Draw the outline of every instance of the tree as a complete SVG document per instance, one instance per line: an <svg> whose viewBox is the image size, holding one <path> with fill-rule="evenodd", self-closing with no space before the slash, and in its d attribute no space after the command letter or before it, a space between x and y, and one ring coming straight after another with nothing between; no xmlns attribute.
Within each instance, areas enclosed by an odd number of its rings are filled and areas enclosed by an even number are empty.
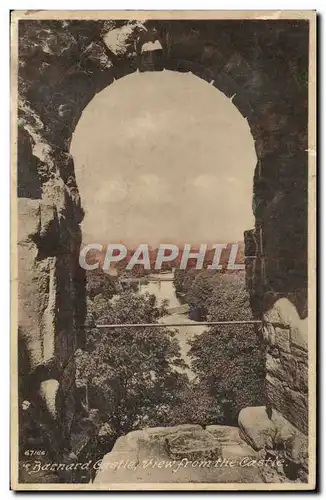
<svg viewBox="0 0 326 500"><path fill-rule="evenodd" d="M262 399L264 378L264 361L255 330L253 325L243 324L245 325L220 325L212 327L190 342L191 348L189 353L192 358L192 368L197 375L200 382L205 385L209 394L220 402L223 412L221 423L235 424L240 409L244 407L263 403ZM216 282L213 290L208 313L208 321L245 320L252 319L251 311L243 273L232 273L228 274L221 274Z"/></svg>
<svg viewBox="0 0 326 500"><path fill-rule="evenodd" d="M177 401L166 416L165 421L165 425L178 425L186 423L191 424L197 424L204 426L214 424L222 420L223 418L223 409L218 399L217 399L208 392L207 384L195 380L187 383L179 390Z"/></svg>
<svg viewBox="0 0 326 500"><path fill-rule="evenodd" d="M191 318L198 321L205 321L209 311L214 288L216 284L217 271L204 269L194 277L185 298L189 305Z"/></svg>
<svg viewBox="0 0 326 500"><path fill-rule="evenodd" d="M102 295L108 299L112 298L115 293L117 293L117 278L110 275L106 273L100 268L96 270L88 271L86 273L86 292L88 297L92 300L98 295Z"/></svg>
<svg viewBox="0 0 326 500"><path fill-rule="evenodd" d="M191 288L192 284L196 277L199 273L201 272L192 267L185 270L179 269L175 269L174 274L173 284L176 291L177 296L185 297Z"/></svg>
<svg viewBox="0 0 326 500"><path fill-rule="evenodd" d="M147 425L157 425L164 417L175 403L179 389L185 382L186 376L177 371L186 365L181 358L179 345L172 331L167 328L156 328L152 327L138 328L119 327L112 329L99 329L94 326L100 323L118 324L131 323L157 323L159 318L166 312L166 304L158 308L154 295L145 294L139 295L128 289L108 301L101 295L96 296L94 301L89 301L86 327L87 339L86 351L78 353L77 360L78 378L88 385L90 402L99 409L102 421L110 423L117 435Z"/></svg>

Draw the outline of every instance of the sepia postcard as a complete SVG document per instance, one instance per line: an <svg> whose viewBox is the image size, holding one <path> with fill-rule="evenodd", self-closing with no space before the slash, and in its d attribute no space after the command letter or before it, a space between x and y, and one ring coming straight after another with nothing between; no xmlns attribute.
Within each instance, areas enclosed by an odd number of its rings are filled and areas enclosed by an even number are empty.
<svg viewBox="0 0 326 500"><path fill-rule="evenodd" d="M11 486L12 490L235 490L316 490L316 484L316 96L316 11L31 11L11 12Z"/></svg>

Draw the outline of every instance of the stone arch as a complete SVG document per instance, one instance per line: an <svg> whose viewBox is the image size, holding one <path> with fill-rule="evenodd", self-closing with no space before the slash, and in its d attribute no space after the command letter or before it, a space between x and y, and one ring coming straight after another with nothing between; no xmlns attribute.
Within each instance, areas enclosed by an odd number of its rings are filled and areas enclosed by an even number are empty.
<svg viewBox="0 0 326 500"><path fill-rule="evenodd" d="M33 193L23 189L22 198L34 198L39 195L43 207L45 197L40 188L51 198L50 190L46 190L47 183L58 182L56 200L47 200L45 204L55 203L59 220L73 225L73 233L78 233L78 224L83 216L74 173L73 161L69 152L71 136L82 111L94 95L117 79L136 71L161 71L165 69L191 73L211 83L228 97L248 121L255 143L258 163L253 181L254 191L253 207L256 218L255 239L261 242L254 247L258 253L269 241L261 243L263 226L274 225L275 214L291 187L291 177L294 163L304 172L304 148L306 137L297 126L293 127L294 119L288 111L293 111L293 107L283 108L280 103L284 80L272 81L273 74L257 71L257 64L263 66L265 55L261 47L268 41L269 46L278 41L285 28L289 29L289 21L283 21L268 33L257 26L252 43L257 49L251 53L244 42L247 33L243 22L237 21L238 37L230 32L229 23L222 21L220 31L207 21L186 22L182 21L151 21L142 23L129 21L110 22L74 21L24 21L20 21L20 122L19 157L26 158L26 147L30 152L30 170L38 173L38 188L34 180ZM291 84L285 85L303 93L305 81L298 90L297 74L301 68L298 57L291 66ZM275 291L284 292L278 277L269 280L268 275L263 286L274 285ZM106 42L113 31L120 42L114 47ZM49 226L46 217L40 217L47 227L40 232L45 236ZM285 142L283 134L292 126L291 135ZM26 180L19 175L19 194ZM298 22L291 22L294 35L298 30Z"/></svg>
<svg viewBox="0 0 326 500"><path fill-rule="evenodd" d="M18 197L19 224L18 233L19 267L23 279L19 284L20 313L19 322L29 356L28 373L34 373L41 366L48 379L55 378L59 380L59 390L68 393L74 385L73 354L78 345L82 345L85 308L84 275L77 263L81 235L79 226L83 212L75 178L73 160L69 152L71 136L82 111L94 95L117 79L136 71L189 71L214 85L228 97L248 121L254 139L258 161L253 181L253 209L256 221L255 228L246 232L247 254L255 253L256 259L247 262L247 275L254 313L260 318L263 312L263 295L269 291L293 301L303 316L306 311L306 287L307 112L308 45L305 41L310 27L306 21L192 21L61 21L24 19L19 22Z"/></svg>

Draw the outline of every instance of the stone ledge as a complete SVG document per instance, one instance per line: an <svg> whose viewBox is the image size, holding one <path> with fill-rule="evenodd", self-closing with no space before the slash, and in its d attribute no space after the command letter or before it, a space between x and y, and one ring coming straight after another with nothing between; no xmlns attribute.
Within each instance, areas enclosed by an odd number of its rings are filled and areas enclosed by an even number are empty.
<svg viewBox="0 0 326 500"><path fill-rule="evenodd" d="M273 408L271 418L268 417L265 406L259 407L248 407L241 410L238 419L241 437L256 450L276 450L284 455L287 459L299 464L304 470L308 470L308 438L277 411Z"/></svg>
<svg viewBox="0 0 326 500"><path fill-rule="evenodd" d="M264 333L265 340L271 345L281 343L280 347L286 350L292 346L308 351L308 322L307 318L301 319L294 305L286 298L281 298L275 302L272 308L264 314L264 321L267 325L278 324L273 337L271 330L267 328ZM286 333L286 329L289 329L289 334ZM282 341L281 336L286 336ZM287 346L289 341L290 346Z"/></svg>
<svg viewBox="0 0 326 500"><path fill-rule="evenodd" d="M241 461L250 459L256 456L254 450L239 438L238 428L227 426L208 426L207 430L197 425L189 425L185 424L173 427L163 427L133 431L117 440L111 452L104 457L100 465L94 482L105 484L125 483L127 488L128 483L220 483L263 483L262 471L256 463L250 467L240 466Z"/></svg>

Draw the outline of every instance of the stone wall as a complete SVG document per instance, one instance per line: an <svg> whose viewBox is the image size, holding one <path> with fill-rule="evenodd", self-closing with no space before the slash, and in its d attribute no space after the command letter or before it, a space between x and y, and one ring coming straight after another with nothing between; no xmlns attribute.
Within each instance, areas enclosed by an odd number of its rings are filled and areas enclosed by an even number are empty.
<svg viewBox="0 0 326 500"><path fill-rule="evenodd" d="M247 256L254 257L247 261L248 284L255 314L266 322L264 336L268 345L266 389L269 404L303 432L307 432L307 333L305 329L307 274L306 268L307 208L307 103L308 21L150 21L141 23L130 21L34 21L27 18L19 22L18 189L19 341L20 401L28 400L36 408L42 407L61 437L58 449L69 445L76 403L74 399L74 350L82 344L85 309L84 275L76 263L81 239L80 224L83 214L75 178L73 160L69 152L71 136L84 108L94 95L117 79L135 71L160 71L164 69L194 73L225 93L248 121L254 139L258 161L253 182L253 208L256 222L254 230L247 233Z"/></svg>
<svg viewBox="0 0 326 500"><path fill-rule="evenodd" d="M276 301L272 308L265 313L264 318L266 324L263 333L267 345L266 354L266 391L268 399L272 405L276 409L294 425L304 433L308 434L308 339L307 318L301 320L294 305L286 297Z"/></svg>

